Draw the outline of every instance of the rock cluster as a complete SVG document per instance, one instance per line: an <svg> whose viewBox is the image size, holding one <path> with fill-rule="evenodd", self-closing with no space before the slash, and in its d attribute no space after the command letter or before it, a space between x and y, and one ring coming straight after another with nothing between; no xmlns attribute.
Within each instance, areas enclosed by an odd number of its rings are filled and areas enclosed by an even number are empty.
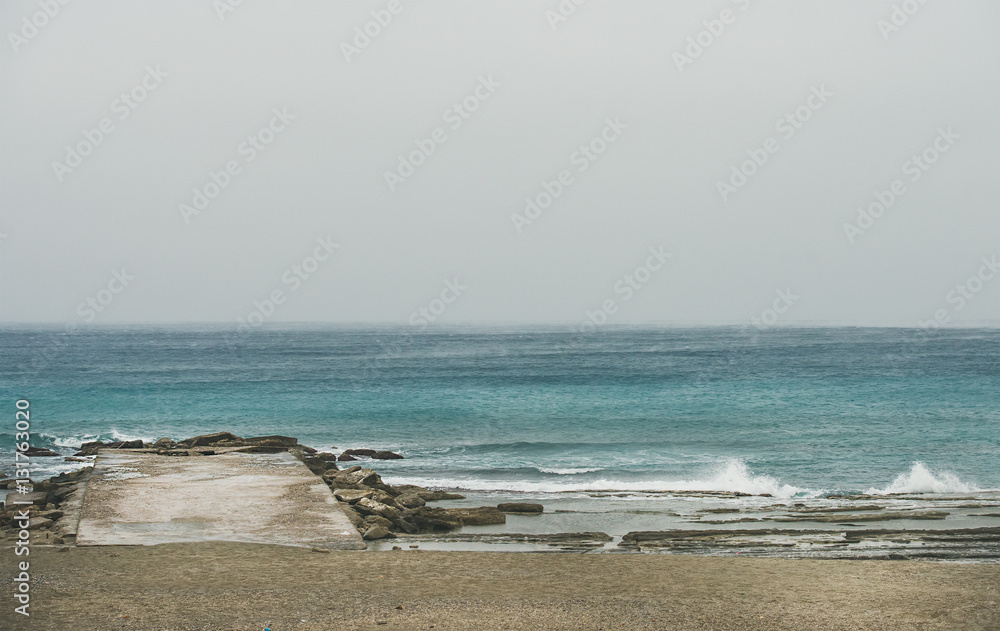
<svg viewBox="0 0 1000 631"><path fill-rule="evenodd" d="M296 438L278 435L243 438L228 432L218 432L176 441L163 437L150 444L141 440L85 443L75 455L75 459L96 455L101 449L137 449L166 456L208 456L226 452L274 453L286 451L298 458L330 487L345 512L365 539L372 540L407 534L448 532L466 525L488 525L505 523L506 513L535 514L542 512L541 505L523 504L451 509L427 506L428 502L463 499L462 495L410 485L390 486L373 469L354 466L341 471L336 463L368 458L375 460L403 459L402 455L389 451L370 449L348 449L337 455L299 444ZM76 490L79 480L85 480L92 467L34 484L31 528L49 528L64 515L59 509L60 502ZM13 510L0 512L0 525L10 526ZM43 449L34 455L60 455ZM75 523L71 529L75 538Z"/></svg>
<svg viewBox="0 0 1000 631"><path fill-rule="evenodd" d="M83 469L53 477L46 481L28 482L32 490L28 493L12 492L8 495L8 504L0 503L0 527L7 529L15 527L15 520L21 511L27 510L29 517L27 530L47 530L45 538L51 543L57 545L75 542L76 524L79 506L82 501L83 487L93 467L88 467ZM17 489L16 481L6 481L7 489ZM12 504L15 500L19 503L30 502L30 505Z"/></svg>
<svg viewBox="0 0 1000 631"><path fill-rule="evenodd" d="M370 540L393 537L398 533L407 534L434 532L447 532L465 525L487 525L504 523L506 518L504 513L494 507L450 509L426 506L426 502L463 498L463 496L442 491L435 491L413 485L389 486L373 469L353 466L341 471L332 470L322 473L322 479L333 489L335 498L346 505L344 509L364 538Z"/></svg>

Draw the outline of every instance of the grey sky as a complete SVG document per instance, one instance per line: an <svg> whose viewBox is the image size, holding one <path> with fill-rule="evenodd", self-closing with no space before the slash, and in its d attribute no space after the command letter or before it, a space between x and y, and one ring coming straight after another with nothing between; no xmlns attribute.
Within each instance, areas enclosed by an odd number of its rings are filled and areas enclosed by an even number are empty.
<svg viewBox="0 0 1000 631"><path fill-rule="evenodd" d="M776 324L832 323L912 326L942 313L951 324L998 323L1000 284L981 260L1000 256L1000 5L992 0L937 2L762 0L679 2L589 0L553 28L547 15L559 1L407 1L364 49L346 59L342 46L390 2L245 2L221 18L211 2L71 2L23 41L24 19L41 11L36 0L0 4L2 99L0 175L0 320L7 322L236 322L279 289L283 298L267 321L408 322L419 307L428 308L454 278L465 287L436 322L580 322L611 299L611 323L750 323L790 289L795 298ZM844 227L898 179L906 191L851 244ZM440 127L447 139L391 192L384 175ZM518 231L512 217L565 169L573 178L554 202ZM60 182L53 167L107 117L115 128ZM186 222L180 209L232 160L239 169L219 195ZM742 187L723 198L717 185L771 137L773 150ZM340 247L299 284L282 276L328 237ZM615 284L648 260L653 246L673 255L630 293ZM719 33L689 65L676 59L707 22ZM592 160L572 155L617 120L626 127L605 134L606 151ZM905 164L939 139L940 129L951 130L927 170ZM120 95L143 84L152 88L123 121ZM805 104L808 117L790 137L775 122ZM896 31L880 30L879 20L890 22L895 7L921 6ZM273 141L254 155L240 144L258 132ZM463 118L448 110L475 92L476 111ZM78 307L110 285L101 308L99 312ZM969 297L950 294L961 283Z"/></svg>

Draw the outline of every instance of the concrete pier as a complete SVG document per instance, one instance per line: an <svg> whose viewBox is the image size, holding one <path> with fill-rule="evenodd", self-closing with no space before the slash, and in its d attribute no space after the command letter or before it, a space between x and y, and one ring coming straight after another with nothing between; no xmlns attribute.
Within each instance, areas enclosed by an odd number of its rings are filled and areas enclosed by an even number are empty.
<svg viewBox="0 0 1000 631"><path fill-rule="evenodd" d="M106 450L99 453L83 499L77 537L77 545L152 545L166 543L216 541L248 542L341 549L365 549L365 544L325 484L300 461L286 451L273 454L226 451L214 455L170 456L133 450Z"/></svg>

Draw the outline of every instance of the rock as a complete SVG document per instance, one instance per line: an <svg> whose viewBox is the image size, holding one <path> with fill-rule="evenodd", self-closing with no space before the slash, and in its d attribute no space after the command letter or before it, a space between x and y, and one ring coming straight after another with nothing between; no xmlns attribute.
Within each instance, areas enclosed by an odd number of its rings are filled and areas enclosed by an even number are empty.
<svg viewBox="0 0 1000 631"><path fill-rule="evenodd" d="M269 436L260 436L243 439L244 442L248 444L258 444L266 446L291 447L298 444L297 438L277 435L271 435Z"/></svg>
<svg viewBox="0 0 1000 631"><path fill-rule="evenodd" d="M394 508L399 509L404 508L398 504L392 495L385 491L380 489L378 489L373 491L371 498L375 501L382 503Z"/></svg>
<svg viewBox="0 0 1000 631"><path fill-rule="evenodd" d="M336 465L327 461L317 457L310 456L303 459L303 463L316 475L321 475L328 469L331 464L336 468Z"/></svg>
<svg viewBox="0 0 1000 631"><path fill-rule="evenodd" d="M145 446L143 442L140 438L135 440L127 441L122 441L114 448L119 449L141 449Z"/></svg>
<svg viewBox="0 0 1000 631"><path fill-rule="evenodd" d="M35 491L24 494L14 493L7 497L8 508L16 507L20 504L26 505L28 503L43 507L47 504L48 493L40 491Z"/></svg>
<svg viewBox="0 0 1000 631"><path fill-rule="evenodd" d="M342 454L342 455L371 457L375 454L378 453L377 450L371 449L346 449Z"/></svg>
<svg viewBox="0 0 1000 631"><path fill-rule="evenodd" d="M376 540L393 536L388 529L381 525L375 524L366 529L362 536L366 540Z"/></svg>
<svg viewBox="0 0 1000 631"><path fill-rule="evenodd" d="M362 499L371 498L375 490L343 489L335 489L334 494L335 498L342 502L346 502L352 504Z"/></svg>
<svg viewBox="0 0 1000 631"><path fill-rule="evenodd" d="M338 461L344 462L355 461L358 459L354 457L349 454L343 453L345 454L341 454L338 458Z"/></svg>
<svg viewBox="0 0 1000 631"><path fill-rule="evenodd" d="M400 518L399 511L395 508L369 498L363 498L353 505L358 512L367 515L378 515L394 522Z"/></svg>
<svg viewBox="0 0 1000 631"><path fill-rule="evenodd" d="M42 517L36 517L28 520L28 530L34 530L42 528L47 528L51 526L54 522L50 519Z"/></svg>
<svg viewBox="0 0 1000 631"><path fill-rule="evenodd" d="M91 441L82 444L80 450L74 456L83 456L96 455L99 449L106 445L101 441Z"/></svg>
<svg viewBox="0 0 1000 631"><path fill-rule="evenodd" d="M37 447L29 447L26 451L22 452L29 457L46 457L61 456L61 454L51 450L45 448Z"/></svg>
<svg viewBox="0 0 1000 631"><path fill-rule="evenodd" d="M152 447L160 449L171 449L176 446L176 442L170 439L171 438L160 438L153 443Z"/></svg>
<svg viewBox="0 0 1000 631"><path fill-rule="evenodd" d="M542 504L532 503L505 503L497 505L497 509L504 513L525 514L541 514L544 509Z"/></svg>
<svg viewBox="0 0 1000 631"><path fill-rule="evenodd" d="M395 551L403 549L399 546L392 546L392 550Z"/></svg>
<svg viewBox="0 0 1000 631"><path fill-rule="evenodd" d="M392 530L393 523L389 520L383 517L376 515L369 515L362 520L365 529L372 525L381 525L388 529Z"/></svg>
<svg viewBox="0 0 1000 631"><path fill-rule="evenodd" d="M64 515L64 511L54 510L47 510L39 513L39 517L49 519L53 521L57 520Z"/></svg>
<svg viewBox="0 0 1000 631"><path fill-rule="evenodd" d="M355 528L360 530L364 524L364 520L360 514L348 506L344 506L340 508L352 523Z"/></svg>
<svg viewBox="0 0 1000 631"><path fill-rule="evenodd" d="M421 531L448 531L456 529L462 525L459 519L449 511L447 509L435 507L423 507L411 511L407 511L406 519Z"/></svg>
<svg viewBox="0 0 1000 631"><path fill-rule="evenodd" d="M404 508L418 508L423 506L426 504L425 500L415 493L403 493L395 497L396 504Z"/></svg>
<svg viewBox="0 0 1000 631"><path fill-rule="evenodd" d="M389 451L378 451L370 456L371 458L381 460L400 459L405 458L400 454Z"/></svg>
<svg viewBox="0 0 1000 631"><path fill-rule="evenodd" d="M218 432L212 434L202 435L180 441L175 445L178 447L186 448L213 445L222 442L243 442L243 439L229 432Z"/></svg>
<svg viewBox="0 0 1000 631"><path fill-rule="evenodd" d="M420 546L416 544L412 544L408 546L410 547L408 548L413 549L418 549L419 547Z"/></svg>
<svg viewBox="0 0 1000 631"><path fill-rule="evenodd" d="M319 458L323 460L332 462L336 461L336 457L334 454L327 452L314 453L314 457Z"/></svg>
<svg viewBox="0 0 1000 631"><path fill-rule="evenodd" d="M340 472L333 477L334 482L341 486L336 488L356 488L355 485L362 485L374 488L384 485L380 477L374 470L360 467L351 467L351 468Z"/></svg>
<svg viewBox="0 0 1000 631"><path fill-rule="evenodd" d="M495 507L477 507L479 508L459 509L451 509L452 514L458 517L463 525L492 525L505 523L506 519L506 515Z"/></svg>
<svg viewBox="0 0 1000 631"><path fill-rule="evenodd" d="M66 456L68 457L64 457L64 461L67 462L87 462L86 458L71 456Z"/></svg>
<svg viewBox="0 0 1000 631"><path fill-rule="evenodd" d="M331 551L330 549L317 547L313 547L310 549L314 552L321 553L330 553Z"/></svg>
<svg viewBox="0 0 1000 631"><path fill-rule="evenodd" d="M465 496L458 494L441 491L426 491L418 494L423 500L428 501L454 500L465 499Z"/></svg>

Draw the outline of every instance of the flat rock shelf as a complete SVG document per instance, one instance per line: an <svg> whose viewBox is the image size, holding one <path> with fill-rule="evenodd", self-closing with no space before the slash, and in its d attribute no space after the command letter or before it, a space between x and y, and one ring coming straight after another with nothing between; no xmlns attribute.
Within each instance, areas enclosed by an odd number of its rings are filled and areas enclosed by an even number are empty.
<svg viewBox="0 0 1000 631"><path fill-rule="evenodd" d="M354 550L367 546L325 483L290 453L250 453L220 450L213 454L184 458L129 450L102 450L98 455L84 494L76 545L152 545L166 543L217 541L260 543Z"/></svg>

